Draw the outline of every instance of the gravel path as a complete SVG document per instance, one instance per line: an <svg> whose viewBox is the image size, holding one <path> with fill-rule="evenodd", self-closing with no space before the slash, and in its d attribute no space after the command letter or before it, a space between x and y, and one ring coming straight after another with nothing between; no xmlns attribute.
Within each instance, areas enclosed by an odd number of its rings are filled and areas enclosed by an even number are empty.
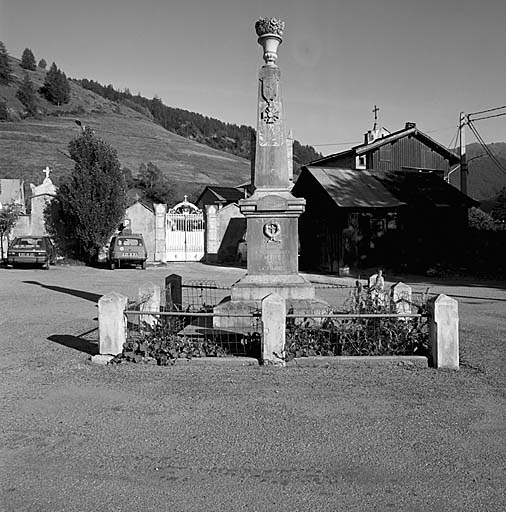
<svg viewBox="0 0 506 512"><path fill-rule="evenodd" d="M238 268L178 264L165 268L111 271L84 267L57 267L50 270L0 269L0 384L3 391L0 414L0 511L233 511L237 510L314 511L356 510L499 511L506 510L506 283L413 282L415 290L431 285L431 291L456 296L460 306L462 367L458 372L400 368L320 369L249 367L242 368L168 367L129 365L102 367L88 363L96 334L97 298L112 290L133 296L143 281L161 282L166 274L179 273L186 279L213 279L228 286L245 273ZM327 300L337 291L321 290ZM317 277L324 281L351 282L346 280Z"/></svg>

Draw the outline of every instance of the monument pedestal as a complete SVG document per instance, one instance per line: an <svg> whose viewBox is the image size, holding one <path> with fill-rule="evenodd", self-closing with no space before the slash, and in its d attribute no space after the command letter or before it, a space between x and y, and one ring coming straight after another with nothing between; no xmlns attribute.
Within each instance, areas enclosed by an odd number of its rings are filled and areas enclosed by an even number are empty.
<svg viewBox="0 0 506 512"><path fill-rule="evenodd" d="M233 285L230 298L214 309L215 313L225 314L232 313L239 314L261 309L261 300L273 292L287 301L286 306L289 312L292 308L295 313L317 313L328 307L326 303L316 300L314 286L298 273L298 218L304 211L306 199L294 197L290 191L291 184L288 162L288 154L280 80L280 70L276 64L277 50L285 24L275 19L262 18L257 22L256 27L259 42L264 48L264 64L259 72L257 114L257 139L253 183L255 190L252 196L239 202L240 210L247 222L247 274ZM229 327L251 321L246 317L214 317L214 327Z"/></svg>

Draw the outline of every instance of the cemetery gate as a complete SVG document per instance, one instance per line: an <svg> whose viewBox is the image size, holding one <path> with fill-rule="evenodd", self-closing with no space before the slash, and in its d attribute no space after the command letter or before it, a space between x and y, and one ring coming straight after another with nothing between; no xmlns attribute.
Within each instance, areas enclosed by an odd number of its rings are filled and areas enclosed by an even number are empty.
<svg viewBox="0 0 506 512"><path fill-rule="evenodd" d="M187 200L186 194L184 200L168 210L166 218L166 233L167 261L200 261L204 256L204 236L205 232L203 212Z"/></svg>

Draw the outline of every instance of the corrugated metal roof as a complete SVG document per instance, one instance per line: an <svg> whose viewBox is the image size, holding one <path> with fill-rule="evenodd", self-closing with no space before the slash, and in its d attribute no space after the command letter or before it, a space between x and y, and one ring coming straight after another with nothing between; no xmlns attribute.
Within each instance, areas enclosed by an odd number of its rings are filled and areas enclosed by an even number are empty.
<svg viewBox="0 0 506 512"><path fill-rule="evenodd" d="M425 173L407 172L387 172L372 170L358 170L308 166L304 168L320 183L338 207L355 208L372 208L409 206L414 207L465 207L476 206L480 203L467 196L435 174L430 172Z"/></svg>
<svg viewBox="0 0 506 512"><path fill-rule="evenodd" d="M403 206L406 204L394 195L379 181L374 176L371 171L318 167L307 167L307 169L328 193L336 204L341 207L352 208L389 208Z"/></svg>

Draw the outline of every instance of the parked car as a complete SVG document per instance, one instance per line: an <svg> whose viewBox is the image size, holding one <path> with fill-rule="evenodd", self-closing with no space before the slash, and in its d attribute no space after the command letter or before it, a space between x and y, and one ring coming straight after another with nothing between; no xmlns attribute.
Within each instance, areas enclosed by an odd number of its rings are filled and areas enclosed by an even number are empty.
<svg viewBox="0 0 506 512"><path fill-rule="evenodd" d="M110 242L108 258L111 270L118 268L125 264L136 265L140 265L142 269L146 269L146 261L148 256L142 234L120 234L113 237Z"/></svg>
<svg viewBox="0 0 506 512"><path fill-rule="evenodd" d="M35 236L27 235L14 238L8 249L7 259L7 263L14 267L21 264L40 265L45 269L49 269L49 265L54 265L56 261L56 250L54 244L48 236Z"/></svg>

